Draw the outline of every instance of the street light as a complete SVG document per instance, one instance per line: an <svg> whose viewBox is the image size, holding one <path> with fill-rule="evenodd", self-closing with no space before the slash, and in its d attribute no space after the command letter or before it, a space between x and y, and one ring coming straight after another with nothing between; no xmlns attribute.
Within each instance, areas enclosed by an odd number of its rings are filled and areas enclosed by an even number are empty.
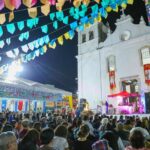
<svg viewBox="0 0 150 150"><path fill-rule="evenodd" d="M14 62L9 66L7 76L7 80L11 80L12 81L16 79L15 75L16 77L17 73L23 72L21 71L23 71L23 66L20 64L16 62Z"/></svg>

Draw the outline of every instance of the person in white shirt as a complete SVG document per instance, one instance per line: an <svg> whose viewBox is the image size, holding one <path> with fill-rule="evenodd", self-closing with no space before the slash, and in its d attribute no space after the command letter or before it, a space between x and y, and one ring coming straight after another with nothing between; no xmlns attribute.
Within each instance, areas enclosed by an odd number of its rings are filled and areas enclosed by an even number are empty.
<svg viewBox="0 0 150 150"><path fill-rule="evenodd" d="M57 127L55 131L55 135L50 145L50 147L54 148L58 150L69 150L69 146L67 140L67 128L65 126L61 125Z"/></svg>

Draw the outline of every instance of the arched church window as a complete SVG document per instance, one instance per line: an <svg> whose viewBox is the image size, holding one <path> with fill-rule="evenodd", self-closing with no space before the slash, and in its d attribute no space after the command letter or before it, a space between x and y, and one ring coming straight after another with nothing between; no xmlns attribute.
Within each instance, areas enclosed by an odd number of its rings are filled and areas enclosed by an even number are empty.
<svg viewBox="0 0 150 150"><path fill-rule="evenodd" d="M86 42L86 34L82 34L82 43Z"/></svg>
<svg viewBox="0 0 150 150"><path fill-rule="evenodd" d="M95 39L94 38L94 33L95 32L91 31L89 33L89 40Z"/></svg>

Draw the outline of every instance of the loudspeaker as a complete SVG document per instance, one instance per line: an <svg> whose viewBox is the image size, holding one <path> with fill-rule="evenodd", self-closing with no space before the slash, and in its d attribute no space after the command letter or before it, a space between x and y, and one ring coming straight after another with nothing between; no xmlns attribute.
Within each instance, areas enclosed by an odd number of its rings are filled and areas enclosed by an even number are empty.
<svg viewBox="0 0 150 150"><path fill-rule="evenodd" d="M146 109L146 113L150 113L150 92L146 93L145 94L145 103Z"/></svg>

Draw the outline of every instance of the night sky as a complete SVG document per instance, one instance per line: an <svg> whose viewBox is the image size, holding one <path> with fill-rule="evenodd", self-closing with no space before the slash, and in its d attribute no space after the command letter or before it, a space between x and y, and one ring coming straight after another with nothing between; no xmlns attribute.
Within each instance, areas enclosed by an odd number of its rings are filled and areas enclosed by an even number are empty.
<svg viewBox="0 0 150 150"><path fill-rule="evenodd" d="M77 81L74 79L77 78L77 59L74 57L77 56L77 32L73 40L64 41L64 45L62 46L57 46L56 49L49 49L47 53L26 64L24 64L24 70L20 75L20 77L46 84L52 84L59 88L73 92L77 92ZM143 1L141 0L135 0L134 5L132 6L128 6L125 12L127 14L131 15L134 23L138 24L141 17L142 16L144 17L146 24L148 24L146 14L145 6ZM20 42L19 43L17 37L12 39L12 43L8 48L7 46L1 51L4 52L13 48L27 44L27 43L45 35L39 31L37 30L30 33L30 37L28 41ZM121 10L120 13L111 12L107 20L103 19L103 23L109 25L110 29L111 27L112 32L114 31L116 27L115 25L116 19L120 17L121 13ZM14 22L23 20L28 19L27 11L14 14L16 15ZM66 28L55 33L49 36L52 39L68 31L69 27L66 27ZM43 17L38 26L40 26L49 23L49 17ZM1 65L7 62L9 60L6 58L2 60ZM54 30L50 25L49 28L49 32L52 32ZM5 34L4 38L13 36L9 34ZM66 4L64 8L69 8L71 5ZM59 24L59 27L64 26L63 24ZM24 9L25 7L23 6L19 9ZM26 29L22 31L24 32L30 29ZM51 9L51 12L56 10ZM16 35L20 33L19 32L17 33L16 31ZM9 10L4 10L4 12L5 12ZM41 5L39 2L38 6ZM40 15L40 10L39 13Z"/></svg>

